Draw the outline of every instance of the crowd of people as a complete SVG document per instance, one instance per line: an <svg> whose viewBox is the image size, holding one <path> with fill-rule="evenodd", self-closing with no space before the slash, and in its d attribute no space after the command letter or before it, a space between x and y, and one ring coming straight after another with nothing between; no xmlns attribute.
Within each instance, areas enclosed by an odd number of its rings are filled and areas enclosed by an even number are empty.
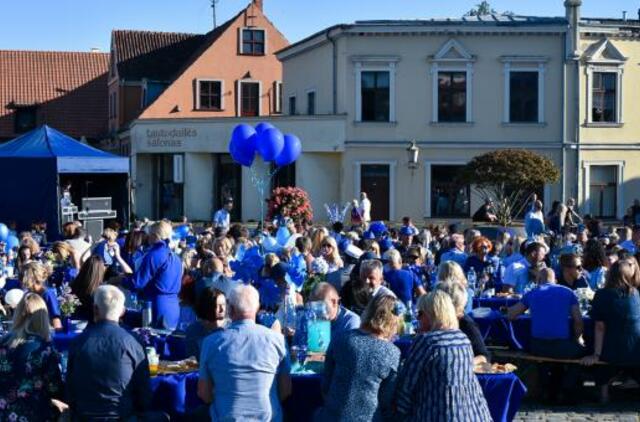
<svg viewBox="0 0 640 422"><path fill-rule="evenodd" d="M106 418L162 420L164 416L151 410L148 360L142 345L120 322L127 308L149 311L151 327L185 332L188 353L199 359L198 395L207 405L211 420L282 420L281 404L291 393L291 348L300 338L299 311L308 303L322 303L331 327L331 340L326 353L322 392L325 404L316 414L317 420L379 420L397 417L410 420L490 420L488 406L474 373L474 365L491 361L491 354L470 313L474 297L513 294L523 298L506 313L512 320L529 311L532 322L531 352L539 356L578 359L588 366L601 362L595 377L606 401L609 382L621 369L636 377L640 363L640 271L636 254L640 254L640 225L606 229L602 222L577 213L574 203L556 205L566 217L559 223L553 214L542 216L542 204L535 198L525 216L526 232L501 230L491 239L474 227L432 225L419 230L407 216L397 228L373 221L356 206L349 229L339 220L326 227L307 221L282 220L257 229L230 223L231 202L205 227L193 227L185 218L181 223L137 221L127 231L115 224L105 230L101 240L92 242L77 222L64 225L64 239L50 244L36 232L19 233L20 247L2 255L3 312L13 318L12 328L0 342L0 420L51 420L61 411L69 411L75 421ZM86 329L71 343L65 368L51 342L51 329L62 331L69 318L89 321ZM410 334L418 331L404 363L393 341L399 333ZM591 354L582 342L586 312L596 325ZM579 374L564 374L561 383L568 390L575 389ZM78 299L69 314L68 296ZM17 302L10 293L17 289L23 293Z"/></svg>

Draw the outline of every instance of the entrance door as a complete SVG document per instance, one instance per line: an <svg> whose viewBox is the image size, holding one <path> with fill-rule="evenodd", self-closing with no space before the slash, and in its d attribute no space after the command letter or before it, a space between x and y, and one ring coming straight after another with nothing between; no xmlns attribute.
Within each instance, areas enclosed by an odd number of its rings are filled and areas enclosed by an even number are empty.
<svg viewBox="0 0 640 422"><path fill-rule="evenodd" d="M216 193L216 199L214 204L215 208L214 212L222 207L225 199L233 199L233 208L231 212L231 221L241 221L242 212L241 201L242 197L241 193L242 179L242 168L239 164L235 163L230 154L217 154L217 169L215 183Z"/></svg>
<svg viewBox="0 0 640 422"><path fill-rule="evenodd" d="M616 204L617 206L617 166L590 166L590 210L593 215L598 218L615 218L617 213Z"/></svg>
<svg viewBox="0 0 640 422"><path fill-rule="evenodd" d="M246 116L250 117L259 115L259 83L249 82L240 82L241 92L241 116Z"/></svg>
<svg viewBox="0 0 640 422"><path fill-rule="evenodd" d="M167 218L175 221L180 219L184 213L183 209L183 184L174 182L174 154L159 154L154 156L153 176L155 181L154 197L154 201L156 205L156 212L155 219Z"/></svg>
<svg viewBox="0 0 640 422"><path fill-rule="evenodd" d="M386 164L363 164L361 167L361 184L360 188L361 192L365 192L368 196L371 202L371 215L372 221L381 220L389 220L390 188L390 166Z"/></svg>

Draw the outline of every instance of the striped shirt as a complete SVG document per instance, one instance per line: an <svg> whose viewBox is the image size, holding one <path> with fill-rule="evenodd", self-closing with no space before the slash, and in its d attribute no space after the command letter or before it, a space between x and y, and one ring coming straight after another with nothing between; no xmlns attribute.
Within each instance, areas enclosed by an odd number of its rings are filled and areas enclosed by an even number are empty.
<svg viewBox="0 0 640 422"><path fill-rule="evenodd" d="M470 342L464 333L458 330L449 330L445 331L434 331L418 336L411 347L408 357L399 377L396 394L397 411L408 420L417 421L492 421L489 410L482 390L473 371L473 354Z"/></svg>

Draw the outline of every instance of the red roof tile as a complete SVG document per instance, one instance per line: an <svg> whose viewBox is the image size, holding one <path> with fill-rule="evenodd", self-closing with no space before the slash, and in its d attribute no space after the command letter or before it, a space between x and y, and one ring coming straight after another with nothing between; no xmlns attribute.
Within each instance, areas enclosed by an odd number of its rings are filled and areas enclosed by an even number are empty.
<svg viewBox="0 0 640 422"><path fill-rule="evenodd" d="M76 138L83 136L95 140L105 134L107 125L108 105L107 75L109 55L104 53L29 51L0 51L0 138L10 138L15 137L13 117L15 106L28 105L37 105L38 124L47 124Z"/></svg>

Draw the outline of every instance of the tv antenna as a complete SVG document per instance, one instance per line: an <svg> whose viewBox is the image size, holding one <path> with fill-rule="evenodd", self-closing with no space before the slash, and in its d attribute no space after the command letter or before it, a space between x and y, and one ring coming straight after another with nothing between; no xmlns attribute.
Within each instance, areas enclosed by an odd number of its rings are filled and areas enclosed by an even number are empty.
<svg viewBox="0 0 640 422"><path fill-rule="evenodd" d="M212 11L213 24L213 28L214 30L217 26L216 13L216 4L219 3L220 0L210 0Z"/></svg>

